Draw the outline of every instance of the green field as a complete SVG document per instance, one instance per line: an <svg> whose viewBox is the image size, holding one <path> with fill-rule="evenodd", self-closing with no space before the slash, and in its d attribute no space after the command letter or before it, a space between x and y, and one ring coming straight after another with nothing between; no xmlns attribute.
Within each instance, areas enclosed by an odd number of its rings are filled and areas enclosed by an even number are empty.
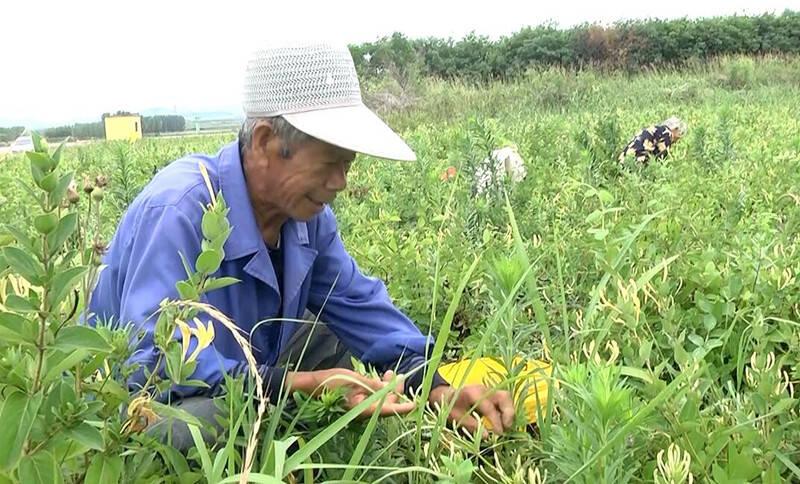
<svg viewBox="0 0 800 484"><path fill-rule="evenodd" d="M306 402L298 420L273 408L266 413L254 455L252 482L488 482L660 482L787 482L800 480L800 420L793 386L800 383L800 67L798 59L724 59L682 71L651 71L635 75L551 70L529 73L519 81L478 86L424 79L401 89L390 81L369 85L370 99L404 99L388 108L375 104L419 155L416 163L397 163L359 157L353 165L347 190L333 205L346 246L364 271L384 279L394 300L422 329L447 338L443 361L491 354L509 365L516 356L552 362L551 396L537 425L484 442L447 428L424 408L406 418L354 421L331 401ZM186 153L214 152L233 135L141 140L133 144L97 143L64 151L58 173L74 171L81 200L58 214L79 212L78 227L54 256L35 259L53 245L33 228L44 224L36 198L58 205L32 184L29 160L20 156L3 159L0 221L18 229L2 239L0 344L0 482L217 482L241 472L256 410L236 381L222 405L232 409L231 432L216 449L193 449L186 457L126 427L119 405L128 399L123 389L127 336L119 330L73 331L93 272L92 244L108 242L123 211L156 170ZM690 130L664 163L619 167L617 153L638 130L673 115L686 119ZM491 149L514 143L527 164L528 178L481 197L472 193L473 173ZM101 174L110 178L102 197L83 193L82 182ZM33 280L39 263L41 289L14 292L18 274ZM439 179L449 165L459 169L455 180ZM78 265L74 280L57 276Z"/></svg>

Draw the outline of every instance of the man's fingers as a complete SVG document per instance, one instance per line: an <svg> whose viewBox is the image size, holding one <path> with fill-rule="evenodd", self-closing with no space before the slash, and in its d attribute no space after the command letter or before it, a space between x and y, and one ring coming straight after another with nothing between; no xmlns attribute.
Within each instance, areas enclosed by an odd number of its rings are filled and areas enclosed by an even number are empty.
<svg viewBox="0 0 800 484"><path fill-rule="evenodd" d="M405 402L401 401L402 397L402 382L397 385L394 392L389 392L383 399L382 405L380 401L374 403L360 414L367 417L377 412L382 416L402 415L412 412L416 407L416 403L412 401ZM382 380L373 380L370 384L370 391L362 388L351 401L350 408L354 407L368 398L375 392L384 388L394 376L393 372L389 371L383 374Z"/></svg>
<svg viewBox="0 0 800 484"><path fill-rule="evenodd" d="M487 418L491 424L493 431L500 433L505 431L501 415L494 403L490 398L479 397L478 408L480 414Z"/></svg>
<svg viewBox="0 0 800 484"><path fill-rule="evenodd" d="M397 379L397 382L395 386L394 391L399 394L403 394L404 388L403 377ZM384 374L382 380L383 382L388 383L395 377L395 373L391 370L387 370Z"/></svg>
<svg viewBox="0 0 800 484"><path fill-rule="evenodd" d="M385 403L381 406L379 410L381 416L404 415L409 413L413 411L416 407L415 402L411 401L409 402L401 402Z"/></svg>
<svg viewBox="0 0 800 484"><path fill-rule="evenodd" d="M374 403L367 409L360 414L363 416L370 416L377 412L382 416L404 415L409 413L416 408L416 403L412 401L406 402L398 402L398 395L388 395L384 400L382 404L379 402ZM367 397L362 397L362 401Z"/></svg>
<svg viewBox="0 0 800 484"><path fill-rule="evenodd" d="M492 395L491 399L494 401L495 405L500 411L503 424L506 429L512 428L515 420L515 408L510 394L506 391L500 391Z"/></svg>
<svg viewBox="0 0 800 484"><path fill-rule="evenodd" d="M373 391L378 391L383 388L386 384L386 382L381 380L375 379L373 378L361 377L361 382L365 384L367 387Z"/></svg>
<svg viewBox="0 0 800 484"><path fill-rule="evenodd" d="M481 428L481 436L485 439L489 437L487 429L480 426L478 420L479 416L475 413L471 414L467 414L459 411L458 412L454 411L451 416L456 425L462 427L468 431L470 435L474 435L478 428ZM457 413L459 416L454 416L453 413Z"/></svg>

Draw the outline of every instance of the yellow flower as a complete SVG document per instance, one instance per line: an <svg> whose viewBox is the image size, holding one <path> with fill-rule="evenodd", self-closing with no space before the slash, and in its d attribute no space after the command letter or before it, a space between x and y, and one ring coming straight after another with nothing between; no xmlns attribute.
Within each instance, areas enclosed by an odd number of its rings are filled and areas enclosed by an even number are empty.
<svg viewBox="0 0 800 484"><path fill-rule="evenodd" d="M181 333L182 357L184 362L190 362L195 361L200 352L211 344L215 336L213 322L209 322L207 326L202 323L198 318L194 318L195 327L191 327L188 323L176 318L175 322ZM197 347L187 359L187 354L189 350L192 336L197 339Z"/></svg>
<svg viewBox="0 0 800 484"><path fill-rule="evenodd" d="M179 329L181 333L182 357L183 361L186 361L186 356L189 349L192 331L192 328L189 327L187 323L179 319L176 319L175 322Z"/></svg>
<svg viewBox="0 0 800 484"><path fill-rule="evenodd" d="M658 484L692 484L694 479L690 470L691 462L691 458L689 454L673 443L671 443L666 453L666 459L664 450L660 450L657 455L657 463L658 467L654 472L654 481Z"/></svg>
<svg viewBox="0 0 800 484"><path fill-rule="evenodd" d="M209 321L207 326L204 326L202 322L196 317L194 320L197 328L192 328L191 332L194 334L198 341L197 347L187 361L194 361L198 355L200 351L206 348L212 343L215 336L213 322Z"/></svg>

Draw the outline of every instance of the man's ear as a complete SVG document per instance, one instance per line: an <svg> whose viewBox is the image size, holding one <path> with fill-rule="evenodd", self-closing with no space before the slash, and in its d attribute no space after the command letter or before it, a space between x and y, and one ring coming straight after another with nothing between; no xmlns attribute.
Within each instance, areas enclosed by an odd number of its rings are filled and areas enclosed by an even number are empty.
<svg viewBox="0 0 800 484"><path fill-rule="evenodd" d="M255 158L269 161L270 155L268 151L268 143L274 138L275 133L270 122L266 120L258 121L253 131L250 148Z"/></svg>

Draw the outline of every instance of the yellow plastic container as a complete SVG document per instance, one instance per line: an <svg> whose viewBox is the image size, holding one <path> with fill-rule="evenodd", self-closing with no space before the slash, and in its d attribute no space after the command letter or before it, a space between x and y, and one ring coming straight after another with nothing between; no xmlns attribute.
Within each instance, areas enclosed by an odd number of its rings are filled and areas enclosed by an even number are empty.
<svg viewBox="0 0 800 484"><path fill-rule="evenodd" d="M536 423L539 413L545 415L548 398L549 380L552 373L552 368L550 364L537 360L529 360L525 363L520 359L515 359L514 366L526 364L519 372L519 377L515 384L518 395L526 389L524 407L528 424ZM440 366L438 371L446 381L453 386L459 388L467 385L482 384L488 387L495 387L508 378L508 374L502 362L497 359L489 357L482 357L474 360L468 359ZM487 428L491 428L489 423L484 417L483 422ZM515 406L519 409L519 402L515 400ZM475 361L470 370L470 364Z"/></svg>

